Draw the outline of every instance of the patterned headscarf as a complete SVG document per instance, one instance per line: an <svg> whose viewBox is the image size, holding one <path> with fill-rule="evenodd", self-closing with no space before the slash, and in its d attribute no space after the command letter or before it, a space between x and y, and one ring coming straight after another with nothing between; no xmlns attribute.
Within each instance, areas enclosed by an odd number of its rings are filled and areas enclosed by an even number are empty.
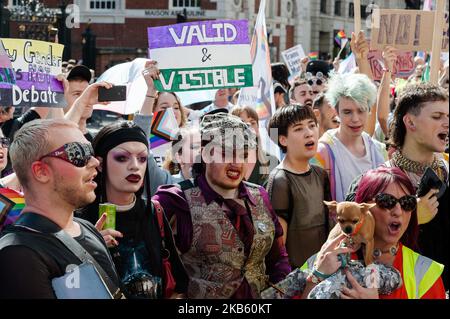
<svg viewBox="0 0 450 319"><path fill-rule="evenodd" d="M223 146L227 149L254 149L257 147L256 136L255 132L245 123L238 117L230 114L218 113L217 114L205 115L200 124L200 128L202 139L202 145L212 143L219 146Z"/></svg>

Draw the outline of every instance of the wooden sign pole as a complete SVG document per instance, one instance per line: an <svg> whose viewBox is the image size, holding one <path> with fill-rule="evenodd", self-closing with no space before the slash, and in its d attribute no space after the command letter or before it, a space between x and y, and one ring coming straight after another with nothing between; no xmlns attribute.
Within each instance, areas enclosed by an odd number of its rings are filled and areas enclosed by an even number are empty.
<svg viewBox="0 0 450 319"><path fill-rule="evenodd" d="M434 27L432 47L431 55L432 53L430 68L430 83L436 85L438 84L440 61L441 52L443 33L442 31L443 29L445 3L444 0L437 0L437 5L435 11Z"/></svg>
<svg viewBox="0 0 450 319"><path fill-rule="evenodd" d="M361 7L360 0L354 0L354 32L356 37L361 29Z"/></svg>

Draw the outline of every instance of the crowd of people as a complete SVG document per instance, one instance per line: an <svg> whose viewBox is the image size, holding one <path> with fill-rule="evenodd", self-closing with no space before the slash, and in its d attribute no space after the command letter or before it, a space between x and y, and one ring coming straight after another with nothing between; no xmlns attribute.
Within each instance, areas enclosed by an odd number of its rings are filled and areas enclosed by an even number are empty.
<svg viewBox="0 0 450 319"><path fill-rule="evenodd" d="M198 111L185 106L175 92L157 92L154 81L160 76L157 61L148 60L142 73L147 85L144 103L132 120L115 122L105 126L93 137L86 124L98 102L98 88L110 89L113 85L106 82L92 83L92 72L83 65L71 65L59 79L63 82L67 108L33 107L15 119L13 107L3 107L1 111L0 187L13 190L25 198L26 205L16 220L0 225L0 298L58 298L55 279L70 275L74 265L93 264L112 298L147 299L175 298L240 299L261 298L267 289L276 289L289 275L301 271L307 281L294 298L305 298L316 285L346 266L342 255L350 254L352 259L361 259L361 248L343 247L346 235L327 240L331 228L343 222L323 201L368 203L375 222L373 258L375 262L395 268L401 275L403 285L389 295L380 294L376 288L362 286L347 272L351 286L342 288L341 299L377 298L424 299L429 298L444 299L449 288L449 179L448 146L449 122L448 63L442 66L439 85L427 84L419 75L426 61L416 59L416 72L400 86L393 73L396 57L396 48L387 47L382 54L384 68L381 81L374 81L368 59L369 47L362 31L350 40L351 49L356 58L357 68L347 73L339 73L339 62L301 59L301 73L291 80L286 66L281 62L272 64L273 86L276 108L264 129L278 132L273 141L279 148L279 154L270 154L261 141L262 122L253 105L237 105L239 89L218 89L212 104ZM156 163L149 141L152 118L155 113L170 108L174 111L179 133L163 165ZM116 206L115 227L105 227L108 213L98 213L104 204ZM428 168L438 177L440 184L422 185ZM424 195L417 192L422 186L428 187Z"/></svg>

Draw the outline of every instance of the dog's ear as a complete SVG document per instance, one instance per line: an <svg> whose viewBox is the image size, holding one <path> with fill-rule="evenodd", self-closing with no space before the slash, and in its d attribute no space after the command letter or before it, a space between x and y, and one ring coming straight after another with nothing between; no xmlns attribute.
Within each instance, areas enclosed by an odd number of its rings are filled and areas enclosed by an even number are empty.
<svg viewBox="0 0 450 319"><path fill-rule="evenodd" d="M331 210L336 210L336 209L338 202L334 201L323 201L324 204Z"/></svg>
<svg viewBox="0 0 450 319"><path fill-rule="evenodd" d="M368 211L369 211L369 209L374 207L375 205L376 207L376 203L363 203L359 204L359 206L362 212L364 213Z"/></svg>

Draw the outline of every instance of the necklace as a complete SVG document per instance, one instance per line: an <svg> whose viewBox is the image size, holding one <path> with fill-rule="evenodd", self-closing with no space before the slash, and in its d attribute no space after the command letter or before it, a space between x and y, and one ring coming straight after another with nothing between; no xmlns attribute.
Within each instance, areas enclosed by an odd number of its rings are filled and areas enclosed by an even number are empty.
<svg viewBox="0 0 450 319"><path fill-rule="evenodd" d="M396 165L400 168L405 171L411 172L420 175L422 175L425 171L428 166L431 167L439 176L439 160L438 160L435 155L431 164L423 164L419 162L411 160L405 157L400 150L398 150L392 155L392 159Z"/></svg>
<svg viewBox="0 0 450 319"><path fill-rule="evenodd" d="M398 242L397 244L393 246L386 250L382 250L378 248L376 248L374 249L372 254L375 259L376 257L376 259L380 257L384 254L389 253L393 256L397 256L396 255L398 251Z"/></svg>

